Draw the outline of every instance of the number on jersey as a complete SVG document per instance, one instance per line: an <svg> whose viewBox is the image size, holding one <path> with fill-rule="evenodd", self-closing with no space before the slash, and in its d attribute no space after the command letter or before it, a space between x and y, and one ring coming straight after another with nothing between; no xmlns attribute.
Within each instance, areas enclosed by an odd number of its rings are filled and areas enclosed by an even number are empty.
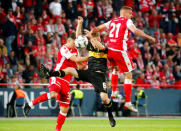
<svg viewBox="0 0 181 131"><path fill-rule="evenodd" d="M109 34L109 37L113 37L118 38L119 28L120 30L121 23L115 24L116 23L111 23L111 25L110 25L112 29L111 30Z"/></svg>

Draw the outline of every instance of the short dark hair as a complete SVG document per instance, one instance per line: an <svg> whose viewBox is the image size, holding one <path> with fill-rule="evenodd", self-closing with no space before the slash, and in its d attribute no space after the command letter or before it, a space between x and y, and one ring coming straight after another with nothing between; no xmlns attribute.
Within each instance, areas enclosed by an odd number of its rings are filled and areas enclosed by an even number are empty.
<svg viewBox="0 0 181 131"><path fill-rule="evenodd" d="M124 6L120 9L123 10L133 10L132 7L126 6Z"/></svg>
<svg viewBox="0 0 181 131"><path fill-rule="evenodd" d="M70 38L74 40L76 39L76 34L77 33L74 32L70 33L69 38Z"/></svg>

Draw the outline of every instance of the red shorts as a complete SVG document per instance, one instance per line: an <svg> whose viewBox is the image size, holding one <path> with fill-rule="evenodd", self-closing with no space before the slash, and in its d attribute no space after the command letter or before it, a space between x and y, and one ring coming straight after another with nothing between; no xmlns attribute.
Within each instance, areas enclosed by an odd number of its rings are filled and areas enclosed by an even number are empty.
<svg viewBox="0 0 181 131"><path fill-rule="evenodd" d="M116 51L109 49L108 52L108 58L110 62L111 66L118 66L120 71L120 72L124 73L125 72L132 72L130 71L134 70L134 65L132 60L130 56L127 51L122 51L116 50Z"/></svg>
<svg viewBox="0 0 181 131"><path fill-rule="evenodd" d="M58 102L59 100L59 106L61 106L68 107L70 103L70 91L69 82L67 82L67 81L60 78L52 77L51 77L49 81L50 85L49 89L50 93L52 91L54 91L58 93L58 95L56 99Z"/></svg>

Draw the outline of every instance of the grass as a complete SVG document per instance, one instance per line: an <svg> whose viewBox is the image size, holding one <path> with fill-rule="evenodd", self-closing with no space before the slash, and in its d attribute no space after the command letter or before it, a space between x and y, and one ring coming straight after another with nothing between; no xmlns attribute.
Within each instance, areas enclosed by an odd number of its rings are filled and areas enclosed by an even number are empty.
<svg viewBox="0 0 181 131"><path fill-rule="evenodd" d="M181 131L181 120L177 119L166 119L162 120L158 119L127 119L123 120L121 119L117 120L117 124L115 128L110 127L108 120L101 120L103 119L97 120L99 119L93 120L86 120L78 119L74 120L68 119L63 126L62 131ZM56 120L48 120L49 118L46 120L0 120L0 131L53 131L55 130Z"/></svg>

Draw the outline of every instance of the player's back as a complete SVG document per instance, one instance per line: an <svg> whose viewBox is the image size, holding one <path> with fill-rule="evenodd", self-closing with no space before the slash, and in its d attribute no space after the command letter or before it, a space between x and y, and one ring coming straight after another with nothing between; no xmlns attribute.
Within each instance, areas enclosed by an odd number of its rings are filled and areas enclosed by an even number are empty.
<svg viewBox="0 0 181 131"><path fill-rule="evenodd" d="M66 45L64 45L59 49L58 54L57 61L55 66L54 67L54 71L59 71L61 68L61 70L66 68L71 67L75 68L77 67L75 62L74 62L69 59L72 55L76 55L77 57L78 53L78 50L76 48L72 49L67 48ZM67 75L64 77L61 78L64 79L68 81L69 83L72 78L72 75Z"/></svg>
<svg viewBox="0 0 181 131"><path fill-rule="evenodd" d="M118 17L116 18L115 18L110 21L109 28L109 43L108 45L110 49L123 50L127 50L127 42L129 35L129 31L127 27L127 23L129 19L127 19L124 17Z"/></svg>

